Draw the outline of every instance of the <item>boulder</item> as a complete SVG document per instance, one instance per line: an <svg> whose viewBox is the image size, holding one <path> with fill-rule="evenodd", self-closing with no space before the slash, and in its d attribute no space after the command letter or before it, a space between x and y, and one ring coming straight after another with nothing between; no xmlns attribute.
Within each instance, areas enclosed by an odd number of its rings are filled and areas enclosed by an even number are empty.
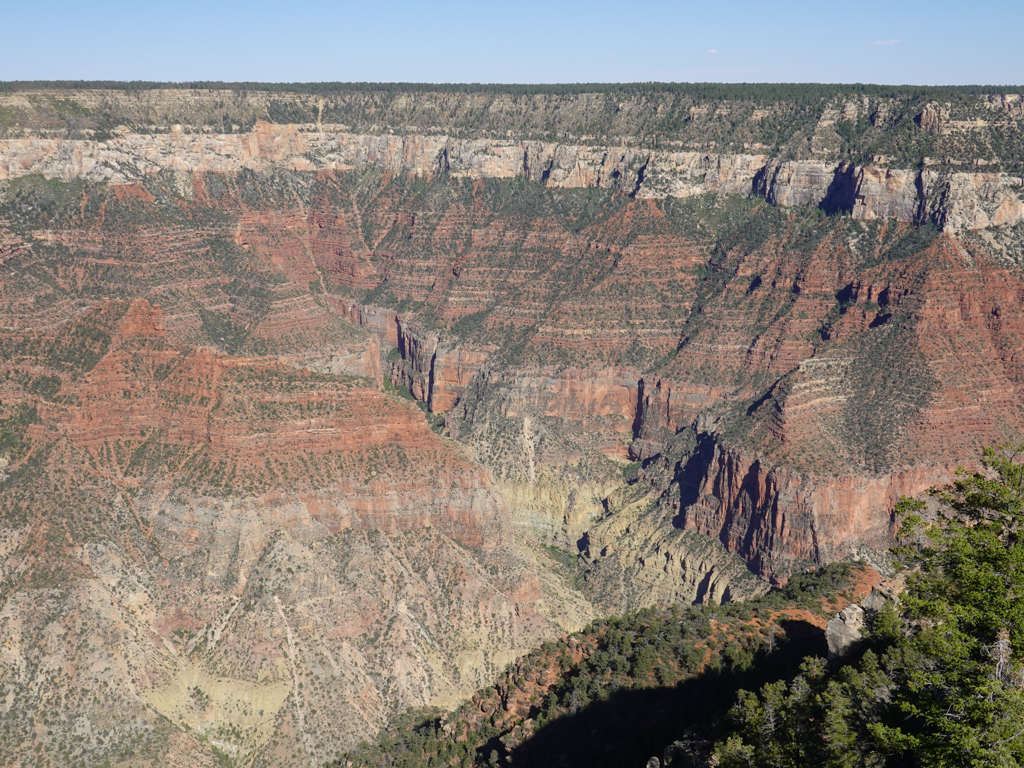
<svg viewBox="0 0 1024 768"><path fill-rule="evenodd" d="M863 632L866 614L863 608L856 604L851 604L828 622L825 629L829 660L844 656L863 639Z"/></svg>

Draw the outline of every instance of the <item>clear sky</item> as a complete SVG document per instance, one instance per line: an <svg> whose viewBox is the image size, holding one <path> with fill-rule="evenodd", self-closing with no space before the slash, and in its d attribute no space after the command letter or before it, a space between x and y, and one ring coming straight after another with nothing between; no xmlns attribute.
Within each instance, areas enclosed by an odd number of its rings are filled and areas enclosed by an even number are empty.
<svg viewBox="0 0 1024 768"><path fill-rule="evenodd" d="M1024 0L900 0L845 2L719 0L715 2L648 0L534 0L477 2L396 0L384 3L314 0L272 3L265 0L151 2L147 0L0 0L0 17L5 32L0 50L0 80L69 79L181 81L200 80L245 81L513 82L522 83L666 81L745 82L856 82L898 84L1024 84Z"/></svg>

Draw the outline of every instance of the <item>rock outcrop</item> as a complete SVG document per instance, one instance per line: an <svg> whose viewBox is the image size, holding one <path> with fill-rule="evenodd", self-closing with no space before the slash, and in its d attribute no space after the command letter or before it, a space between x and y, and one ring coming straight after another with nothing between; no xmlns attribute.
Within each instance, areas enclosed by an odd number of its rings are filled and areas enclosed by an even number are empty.
<svg viewBox="0 0 1024 768"><path fill-rule="evenodd" d="M906 588L906 574L901 574L895 578L872 585L871 590L860 599L860 604L854 603L847 606L827 623L825 630L829 659L834 660L847 655L856 649L863 641L871 623L881 611L898 606L899 596Z"/></svg>
<svg viewBox="0 0 1024 768"><path fill-rule="evenodd" d="M829 659L835 659L849 654L863 640L863 632L866 626L865 613L864 609L858 605L852 604L844 609L826 624L825 634L828 647Z"/></svg>
<svg viewBox="0 0 1024 768"><path fill-rule="evenodd" d="M932 218L949 231L1012 225L1024 220L1021 176L993 173L914 171L813 161L775 161L764 155L641 150L626 146L593 146L541 142L454 138L446 136L349 134L337 125L275 125L260 121L249 134L126 134L106 140L0 139L0 181L34 175L70 182L75 179L127 185L159 173L171 173L185 198L195 194L187 179L193 174L214 173L223 174L284 168L295 171L346 171L372 168L428 176L443 174L454 178L493 179L524 178L555 189L606 188L648 199L709 194L759 195L780 206L820 205L831 210L849 210L860 220L894 218L911 223Z"/></svg>

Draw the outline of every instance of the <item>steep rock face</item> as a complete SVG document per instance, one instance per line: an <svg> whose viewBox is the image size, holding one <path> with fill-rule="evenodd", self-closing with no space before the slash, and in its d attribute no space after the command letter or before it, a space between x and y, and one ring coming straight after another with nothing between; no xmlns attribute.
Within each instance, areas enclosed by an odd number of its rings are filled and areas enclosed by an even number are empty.
<svg viewBox="0 0 1024 768"><path fill-rule="evenodd" d="M842 172L821 162L807 161L798 162L785 161L763 171L763 178L758 185L758 191L767 199L774 204L786 206L817 204L824 199L837 174Z"/></svg>
<svg viewBox="0 0 1024 768"><path fill-rule="evenodd" d="M868 221L892 218L906 222L922 223L931 219L946 231L976 230L994 226L1012 225L1024 220L1024 212L1020 178L1003 174L954 172L946 173L930 169L915 171L843 164L836 166L810 161L786 161L759 169L753 180L753 190L774 204L783 206L818 205L830 211L849 211L857 220Z"/></svg>
<svg viewBox="0 0 1024 768"><path fill-rule="evenodd" d="M937 222L946 230L979 229L1012 225L1024 220L1024 180L992 173L954 173L939 188L937 196L941 200L935 208Z"/></svg>
<svg viewBox="0 0 1024 768"><path fill-rule="evenodd" d="M641 198L685 197L705 193L745 195L750 194L757 178L763 171L767 157L762 155L685 152L655 152L650 155L643 178L635 194ZM762 196L765 190L755 188Z"/></svg>
<svg viewBox="0 0 1024 768"><path fill-rule="evenodd" d="M882 564L892 543L896 522L887 515L901 495L916 495L948 478L954 467L924 467L871 478L806 476L779 468L764 466L759 459L742 456L741 452L714 445L713 454L697 478L690 477L685 466L678 479L681 495L678 505L679 525L685 530L691 530L721 541L727 550L740 555L760 576L772 579L793 572L800 564L832 561L852 557Z"/></svg>
<svg viewBox="0 0 1024 768"><path fill-rule="evenodd" d="M874 219L895 218L904 221L917 221L921 216L921 204L917 182L918 174L908 171L896 171L873 168L863 168L856 179L853 194L854 200L852 210L856 218L867 221Z"/></svg>
<svg viewBox="0 0 1024 768"><path fill-rule="evenodd" d="M0 140L0 181L38 174L48 178L129 184L165 171L178 179L179 192L188 198L195 193L186 181L189 174L223 174L284 168L294 171L339 171L369 169L471 179L524 178L556 189L607 188L644 198L685 197L697 194L759 194L777 206L813 205L852 210L861 220L893 217L910 222L929 215L948 231L1010 225L1024 220L1020 176L992 173L909 171L871 165L860 167L814 160L776 161L764 155L686 152L619 146L485 139L457 139L449 136L352 134L335 125L277 125L258 121L251 133L214 135L177 132L143 135L128 133L102 141L31 138Z"/></svg>
<svg viewBox="0 0 1024 768"><path fill-rule="evenodd" d="M377 337L380 343L392 349L397 348L399 343L399 318L398 313L390 309L374 306L365 306L341 296L328 296L328 302L334 311L347 318L350 322L363 328Z"/></svg>

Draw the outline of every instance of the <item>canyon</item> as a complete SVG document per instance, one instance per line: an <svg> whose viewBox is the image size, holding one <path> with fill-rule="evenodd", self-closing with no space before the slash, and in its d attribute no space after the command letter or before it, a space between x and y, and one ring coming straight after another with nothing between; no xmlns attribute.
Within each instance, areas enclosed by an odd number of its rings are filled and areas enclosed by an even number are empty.
<svg viewBox="0 0 1024 768"><path fill-rule="evenodd" d="M709 97L683 90L526 93L433 90L41 89L0 92L0 713L0 754L8 764L318 765L369 737L407 707L459 704L527 650L613 612L754 597L810 566L858 559L885 573L895 536L894 502L947 481L985 445L1019 441L1024 425L1024 111L1019 94L828 92L809 110L785 93Z"/></svg>

